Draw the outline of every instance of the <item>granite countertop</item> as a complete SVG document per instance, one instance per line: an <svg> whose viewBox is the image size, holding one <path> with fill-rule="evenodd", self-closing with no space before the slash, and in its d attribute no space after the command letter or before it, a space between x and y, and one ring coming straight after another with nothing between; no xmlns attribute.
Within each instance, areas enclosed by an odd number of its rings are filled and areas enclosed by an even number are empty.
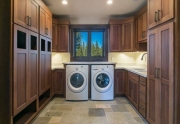
<svg viewBox="0 0 180 124"><path fill-rule="evenodd" d="M147 78L147 68L146 68L139 66L120 66L116 65L115 69L125 69L126 70L134 73Z"/></svg>
<svg viewBox="0 0 180 124"><path fill-rule="evenodd" d="M116 62L66 62L62 64L68 65L72 65L77 64L75 65L84 64L91 64L89 65L94 64L100 65L105 64L116 64Z"/></svg>

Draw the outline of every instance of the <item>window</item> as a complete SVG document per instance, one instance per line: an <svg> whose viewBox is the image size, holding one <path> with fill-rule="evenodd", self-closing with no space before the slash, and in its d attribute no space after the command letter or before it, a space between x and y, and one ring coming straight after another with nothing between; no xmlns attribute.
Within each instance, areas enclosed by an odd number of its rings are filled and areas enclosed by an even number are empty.
<svg viewBox="0 0 180 124"><path fill-rule="evenodd" d="M90 26L81 26L81 28L76 28L78 27L72 28L71 26L71 61L107 61L107 25L106 28L101 26L97 28L93 28Z"/></svg>

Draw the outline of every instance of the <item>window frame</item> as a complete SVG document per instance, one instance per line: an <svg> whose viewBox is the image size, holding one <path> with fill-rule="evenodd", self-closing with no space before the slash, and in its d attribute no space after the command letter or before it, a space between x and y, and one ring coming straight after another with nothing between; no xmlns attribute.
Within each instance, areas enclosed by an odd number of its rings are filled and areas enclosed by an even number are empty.
<svg viewBox="0 0 180 124"><path fill-rule="evenodd" d="M109 25L70 25L70 51L71 61L82 61L80 62L87 61L108 61L108 33ZM76 57L75 52L76 47L75 46L75 40L74 42L75 36L75 32L78 32L76 31L81 31L88 32L88 52L90 52L87 57ZM103 55L105 56L101 57L92 57L91 54L91 37L90 33L93 32L97 32L95 31L99 32L97 31L103 31L104 36L103 39L104 43L103 41Z"/></svg>

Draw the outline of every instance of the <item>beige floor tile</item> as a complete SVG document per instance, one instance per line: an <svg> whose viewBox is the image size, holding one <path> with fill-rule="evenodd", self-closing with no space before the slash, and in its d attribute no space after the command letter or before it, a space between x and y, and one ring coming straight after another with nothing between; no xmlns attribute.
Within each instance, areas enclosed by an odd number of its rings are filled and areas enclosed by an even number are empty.
<svg viewBox="0 0 180 124"><path fill-rule="evenodd" d="M104 111L107 112L113 112L112 108L104 108Z"/></svg>
<svg viewBox="0 0 180 124"><path fill-rule="evenodd" d="M61 117L52 117L49 122L49 124L59 124L60 123Z"/></svg>
<svg viewBox="0 0 180 124"><path fill-rule="evenodd" d="M108 104L96 104L96 108L110 108L112 107Z"/></svg>
<svg viewBox="0 0 180 124"><path fill-rule="evenodd" d="M79 124L99 124L99 119L95 117L83 117L79 119Z"/></svg>

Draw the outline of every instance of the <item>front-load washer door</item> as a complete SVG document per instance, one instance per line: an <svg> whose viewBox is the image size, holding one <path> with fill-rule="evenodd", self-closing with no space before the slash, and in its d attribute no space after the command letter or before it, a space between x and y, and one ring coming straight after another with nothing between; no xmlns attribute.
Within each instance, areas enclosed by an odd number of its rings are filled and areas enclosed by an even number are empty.
<svg viewBox="0 0 180 124"><path fill-rule="evenodd" d="M101 72L97 73L94 77L94 81L93 82L94 86L97 91L102 93L106 92L111 88L112 84L112 78L108 72Z"/></svg>
<svg viewBox="0 0 180 124"><path fill-rule="evenodd" d="M74 72L69 75L67 84L69 88L72 92L78 93L83 91L85 88L87 84L87 80L84 74L78 71L77 71L75 72Z"/></svg>

